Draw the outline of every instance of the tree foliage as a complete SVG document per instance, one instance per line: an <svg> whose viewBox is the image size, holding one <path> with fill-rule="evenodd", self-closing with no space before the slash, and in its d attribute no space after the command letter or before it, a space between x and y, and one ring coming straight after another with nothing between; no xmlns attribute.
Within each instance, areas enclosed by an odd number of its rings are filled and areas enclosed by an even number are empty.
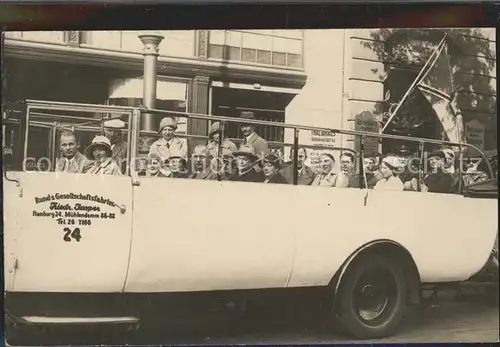
<svg viewBox="0 0 500 347"><path fill-rule="evenodd" d="M448 56L449 67L445 66L444 60L440 60L436 66L438 72L429 77L428 83L435 87L448 92L456 91L456 99L457 105L464 113L464 117L467 112L481 112L493 116L496 112L496 92L492 85L490 76L495 66L495 53L492 48L491 42L483 34L480 29L469 28L457 29L376 29L371 34L372 42L367 41L363 44L374 51L380 60L384 62L389 78L391 70L406 69L408 78L404 78L396 88L397 92L392 95L386 95L386 99L382 106L383 122L387 120L390 111L400 100L403 94L407 89L443 37L447 32L446 52ZM395 122L395 128L401 128L403 132L409 132L412 127L417 128L427 121L421 110L415 110L416 100L421 99L417 92L409 96L406 107L401 109L401 114Z"/></svg>

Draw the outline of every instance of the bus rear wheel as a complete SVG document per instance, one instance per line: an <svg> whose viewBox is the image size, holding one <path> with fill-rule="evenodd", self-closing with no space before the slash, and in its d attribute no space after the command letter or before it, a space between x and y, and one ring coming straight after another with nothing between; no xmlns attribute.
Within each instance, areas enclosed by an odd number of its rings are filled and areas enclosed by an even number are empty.
<svg viewBox="0 0 500 347"><path fill-rule="evenodd" d="M379 255L366 256L354 261L346 273L339 289L339 317L342 327L350 334L359 339L368 339L385 337L391 334L402 320L407 301L408 289L403 270L397 259Z"/></svg>

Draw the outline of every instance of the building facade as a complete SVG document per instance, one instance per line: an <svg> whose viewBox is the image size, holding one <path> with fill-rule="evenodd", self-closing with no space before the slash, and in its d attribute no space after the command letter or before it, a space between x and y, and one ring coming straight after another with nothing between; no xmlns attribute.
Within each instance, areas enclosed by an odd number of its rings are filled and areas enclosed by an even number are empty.
<svg viewBox="0 0 500 347"><path fill-rule="evenodd" d="M337 29L333 30L306 30L304 34L305 69L308 80L301 93L287 106L287 120L296 123L346 129L356 129L378 131L387 119L387 115L402 98L423 67L427 58L446 31L435 29ZM458 108L462 111L465 140L486 151L497 150L496 65L495 29L491 28L450 29L445 51L450 63L450 71L441 71L439 65L433 70L434 86L449 93L449 84L453 84ZM442 127L430 104L418 92L412 94L385 132L393 134L442 139ZM308 132L301 134L300 142L310 144L326 144L343 147L357 147L353 139L347 136L330 136L326 134L312 134ZM399 144L387 142L379 145L378 150L385 153L395 151ZM373 117L380 124L373 126L373 122L362 124L363 113ZM286 138L291 141L293 134L288 132Z"/></svg>
<svg viewBox="0 0 500 347"><path fill-rule="evenodd" d="M435 45L442 35L440 30L430 30L378 29L335 29L331 30L226 30L158 31L164 38L159 47L157 99L158 108L224 116L237 117L242 110L253 110L258 119L290 123L338 128L377 131L384 122L384 116L403 95L422 67L417 54L425 55L426 44ZM4 39L4 88L7 101L34 99L102 104L139 105L142 101L143 45L135 31L53 31L49 32L8 32ZM484 151L497 147L495 29L456 29L449 48L453 70L450 78L457 86L458 104L463 113L464 123L484 128L482 139L476 139ZM420 101L414 100L402 112L406 124L422 119L428 120L412 128L401 123L389 128L389 133L426 137L439 137L440 126L430 108ZM318 144L352 148L357 146L352 138L319 132L302 131L299 143L310 145ZM276 147L294 141L292 132L273 128L259 128L258 132ZM196 135L207 135L209 125L205 120L181 124L179 132ZM240 138L238 127L229 127L229 137ZM393 150L391 144L381 144L378 149L385 152Z"/></svg>

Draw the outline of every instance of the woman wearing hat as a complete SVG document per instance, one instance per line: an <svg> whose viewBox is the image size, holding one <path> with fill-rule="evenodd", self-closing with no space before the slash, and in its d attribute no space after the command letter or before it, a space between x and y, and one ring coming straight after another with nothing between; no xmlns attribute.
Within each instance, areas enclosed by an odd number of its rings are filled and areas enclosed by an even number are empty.
<svg viewBox="0 0 500 347"><path fill-rule="evenodd" d="M156 154L152 154L148 156L147 171L147 177L168 177L170 173L171 172L163 167L163 163L160 157Z"/></svg>
<svg viewBox="0 0 500 347"><path fill-rule="evenodd" d="M400 178L398 177L401 171L401 166L402 164L398 157L391 155L387 155L382 161L379 169L382 177L375 185L373 189L376 190L387 190L404 191L404 185Z"/></svg>
<svg viewBox="0 0 500 347"><path fill-rule="evenodd" d="M92 144L88 146L85 150L85 154L87 158L94 161L93 163L85 173L94 174L120 175L122 174L120 169L114 160L112 160L112 151L110 142L108 138L101 135L99 135L93 138Z"/></svg>
<svg viewBox="0 0 500 347"><path fill-rule="evenodd" d="M219 153L219 147L226 152L233 152L237 150L237 146L231 141L227 138L223 137L222 134L220 122L214 122L211 126L210 130L209 135L212 141L208 143L207 147L209 151L211 158L217 158Z"/></svg>
<svg viewBox="0 0 500 347"><path fill-rule="evenodd" d="M281 168L281 164L280 157L273 153L269 153L264 157L263 162L263 172L266 178L265 177L264 183L269 183L286 184L288 183L284 176L279 172Z"/></svg>
<svg viewBox="0 0 500 347"><path fill-rule="evenodd" d="M184 141L175 136L175 132L177 128L177 122L174 118L170 117L166 117L161 120L159 128L159 132L163 137L156 141L151 146L149 154L155 154L161 157L163 161L168 160L171 156L171 152L174 151L181 156L185 160L187 160L187 146Z"/></svg>
<svg viewBox="0 0 500 347"><path fill-rule="evenodd" d="M167 177L174 178L189 178L189 172L187 169L187 161L184 157L184 152L178 149L174 149L170 151L170 156L168 161L169 169L169 173Z"/></svg>
<svg viewBox="0 0 500 347"><path fill-rule="evenodd" d="M256 171L254 167L259 158L255 153L255 149L251 146L245 145L241 145L239 150L235 151L233 154L236 160L236 164L238 169L238 174L234 179L235 181L254 182L262 182L266 179L262 171Z"/></svg>

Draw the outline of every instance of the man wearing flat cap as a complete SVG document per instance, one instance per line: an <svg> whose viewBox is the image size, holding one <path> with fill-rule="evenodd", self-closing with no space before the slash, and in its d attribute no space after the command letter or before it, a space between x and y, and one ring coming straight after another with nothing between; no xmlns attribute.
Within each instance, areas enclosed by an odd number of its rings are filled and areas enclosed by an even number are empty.
<svg viewBox="0 0 500 347"><path fill-rule="evenodd" d="M242 145L252 146L254 148L255 154L261 158L269 152L268 145L267 141L265 140L256 133L254 125L250 124L241 124L241 130L244 137L242 143ZM255 120L254 112L250 111L242 111L240 114L240 118L243 120Z"/></svg>
<svg viewBox="0 0 500 347"><path fill-rule="evenodd" d="M263 159L263 172L266 178L265 177L264 183L269 183L286 184L288 183L286 179L280 172L281 167L282 165L281 160L279 156L273 153L268 153Z"/></svg>
<svg viewBox="0 0 500 347"><path fill-rule="evenodd" d="M172 117L167 116L163 118L160 123L159 132L162 136L159 140L155 141L151 146L149 154L156 154L161 157L163 161L167 161L171 156L171 152L174 151L179 155L185 160L187 161L187 146L184 141L175 136L175 132L177 129L177 121Z"/></svg>
<svg viewBox="0 0 500 347"><path fill-rule="evenodd" d="M238 168L238 174L235 178L234 181L255 182L262 182L266 179L262 171L256 171L254 167L259 158L255 153L255 149L251 146L245 145L241 145L239 149L235 152L233 154L236 159L236 164Z"/></svg>
<svg viewBox="0 0 500 347"><path fill-rule="evenodd" d="M217 158L219 153L219 149L225 152L233 152L237 150L237 146L231 141L227 138L222 136L221 126L220 122L214 122L210 128L209 137L213 140L209 142L207 146L211 158Z"/></svg>
<svg viewBox="0 0 500 347"><path fill-rule="evenodd" d="M126 165L125 161L127 157L127 142L123 138L122 131L126 126L125 122L119 119L111 119L104 122L104 134L109 140L111 144L112 154L112 158L120 167L123 173L126 169Z"/></svg>
<svg viewBox="0 0 500 347"><path fill-rule="evenodd" d="M424 191L436 193L450 193L453 183L453 179L451 174L445 172L444 169L446 158L445 153L441 150L435 150L428 155L429 164L430 168L430 172L424 177L423 182L424 187L422 187Z"/></svg>

